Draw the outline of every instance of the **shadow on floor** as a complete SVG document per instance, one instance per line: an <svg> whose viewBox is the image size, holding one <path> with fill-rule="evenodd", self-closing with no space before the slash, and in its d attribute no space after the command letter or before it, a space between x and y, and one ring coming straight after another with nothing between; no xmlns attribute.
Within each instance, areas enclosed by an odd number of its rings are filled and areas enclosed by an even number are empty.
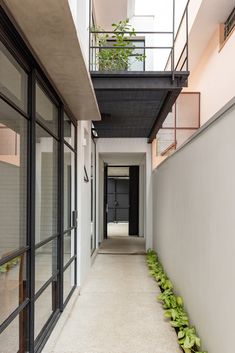
<svg viewBox="0 0 235 353"><path fill-rule="evenodd" d="M143 255L146 253L145 246L145 240L143 237L127 236L129 237L117 236L113 236L110 238L106 239L102 242L98 252L100 254L117 254L138 255Z"/></svg>

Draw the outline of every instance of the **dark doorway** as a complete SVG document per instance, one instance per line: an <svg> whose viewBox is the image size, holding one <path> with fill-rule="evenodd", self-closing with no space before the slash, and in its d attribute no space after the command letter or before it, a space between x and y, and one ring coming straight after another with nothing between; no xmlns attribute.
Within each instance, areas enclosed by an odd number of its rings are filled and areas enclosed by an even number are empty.
<svg viewBox="0 0 235 353"><path fill-rule="evenodd" d="M119 177L109 177L108 180L108 222L115 222L113 223L122 222L129 222L129 177L126 177L126 179L123 179Z"/></svg>
<svg viewBox="0 0 235 353"><path fill-rule="evenodd" d="M130 204L129 213L129 235L131 235L135 236L139 234L139 166L131 166L129 172L129 182L130 186L129 197L129 206Z"/></svg>
<svg viewBox="0 0 235 353"><path fill-rule="evenodd" d="M104 238L111 236L127 236L131 235L135 236L139 236L139 166L109 166L105 165L104 172Z"/></svg>

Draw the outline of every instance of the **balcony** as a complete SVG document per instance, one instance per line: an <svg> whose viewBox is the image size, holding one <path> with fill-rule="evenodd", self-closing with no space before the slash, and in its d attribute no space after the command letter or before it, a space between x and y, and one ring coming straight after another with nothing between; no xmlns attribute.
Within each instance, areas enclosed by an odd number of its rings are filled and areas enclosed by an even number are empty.
<svg viewBox="0 0 235 353"><path fill-rule="evenodd" d="M159 31L141 30L134 30L130 20L125 27L122 20L113 30L105 30L91 23L89 36L90 40L89 68L101 115L103 120L94 122L94 128L98 137L135 137L148 138L148 142L152 142L180 93L183 87L187 86L187 80L189 75L188 66L188 6L184 11L180 20L176 15L175 0L173 0L169 15L171 26L170 30Z"/></svg>

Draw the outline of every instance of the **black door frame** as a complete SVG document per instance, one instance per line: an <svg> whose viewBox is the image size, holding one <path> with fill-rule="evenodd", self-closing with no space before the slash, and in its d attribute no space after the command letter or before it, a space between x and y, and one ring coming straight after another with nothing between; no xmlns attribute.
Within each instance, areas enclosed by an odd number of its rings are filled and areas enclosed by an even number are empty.
<svg viewBox="0 0 235 353"><path fill-rule="evenodd" d="M28 78L28 111L25 113L6 96L0 92L0 98L12 108L28 121L27 148L27 243L25 247L11 252L11 254L0 260L1 265L21 255L26 254L26 276L25 299L0 325L0 334L10 325L13 320L19 316L24 318L25 331L24 342L20 342L19 353L26 352L33 353L41 351L53 329L61 313L64 309L72 294L76 287L77 271L77 239L76 235L77 227L76 223L77 197L77 161L76 120L66 105L64 101L35 57L26 40L5 6L0 4L0 39L10 53L27 74ZM51 236L42 242L35 244L35 193L36 187L35 183L36 177L36 124L40 126L52 136L58 142L58 157L57 161L58 175L58 196L57 200L58 212L58 233ZM74 238L74 257L73 255L66 265L63 261L64 249L63 244L64 234L70 230L64 231L63 219L64 215L64 148L65 144L74 154L75 164L75 189L74 202L75 208L74 221L71 228L75 231ZM53 239L57 239L57 270L47 282L35 294L35 250ZM39 82L41 87L45 93L57 107L58 111L58 136L54 136L40 121L36 121L36 82ZM34 332L35 302L49 285L56 286L56 294L52 301L55 310L43 327L37 339L35 341ZM63 279L63 275L67 268L73 264L74 268L74 285L71 290L66 299L63 296L64 284ZM64 140L64 112L68 116L75 129L75 146L72 146ZM19 332L23 335L23 329Z"/></svg>

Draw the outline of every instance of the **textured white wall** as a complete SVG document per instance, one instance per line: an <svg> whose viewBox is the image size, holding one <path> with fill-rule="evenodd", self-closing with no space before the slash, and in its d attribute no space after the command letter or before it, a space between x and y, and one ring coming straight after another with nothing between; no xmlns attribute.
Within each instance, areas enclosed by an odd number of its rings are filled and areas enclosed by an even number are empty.
<svg viewBox="0 0 235 353"><path fill-rule="evenodd" d="M229 102L230 108L222 114L221 112L216 115L218 120L208 121L207 127L159 166L154 173L154 198L153 218L154 248L158 251L160 258L178 293L182 294L192 322L196 327L204 345L204 349L214 353L232 353L233 347L235 305L233 301L233 294L235 290L234 270L235 266L235 238L234 234L235 226L235 164L234 160L235 142L234 136L235 126L235 99Z"/></svg>
<svg viewBox="0 0 235 353"><path fill-rule="evenodd" d="M77 182L77 198L78 220L78 224L77 235L78 239L77 243L78 263L78 285L82 285L90 268L91 264L91 251L90 247L91 235L91 187L90 182L84 182L84 164L86 167L88 176L90 181L91 161L91 136L90 138L91 130L91 122L80 121L78 124L78 139L77 143L78 145ZM86 146L84 140L86 138Z"/></svg>

